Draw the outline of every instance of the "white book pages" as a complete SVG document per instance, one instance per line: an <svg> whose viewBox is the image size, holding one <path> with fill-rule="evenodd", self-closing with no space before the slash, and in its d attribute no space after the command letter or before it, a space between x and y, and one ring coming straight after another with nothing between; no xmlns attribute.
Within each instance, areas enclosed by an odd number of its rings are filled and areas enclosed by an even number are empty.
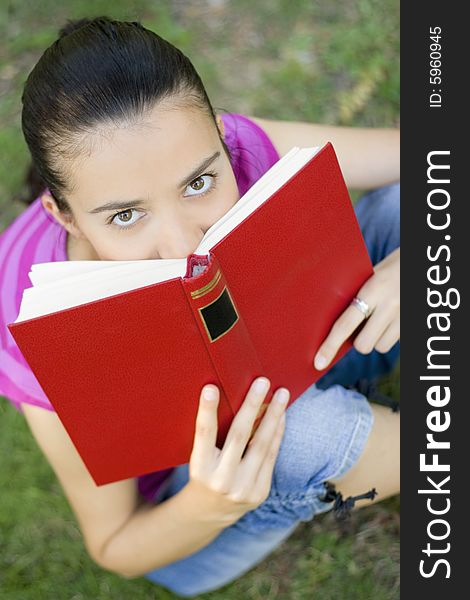
<svg viewBox="0 0 470 600"><path fill-rule="evenodd" d="M169 259L126 261L65 261L33 264L29 276L33 286L24 290L19 314L15 323L68 308L177 277L184 277L188 260L184 259ZM262 176L230 210L208 229L194 253L204 255L284 184L312 158L321 148L302 148L294 147Z"/></svg>
<svg viewBox="0 0 470 600"><path fill-rule="evenodd" d="M102 271L98 270L87 273L80 273L65 279L42 284L38 287L26 288L23 293L19 314L15 322L21 321L75 306L162 281L184 276L186 271L187 259L180 259L174 263L158 269L143 263L151 263L155 261L131 261L139 264L123 265L118 265Z"/></svg>
<svg viewBox="0 0 470 600"><path fill-rule="evenodd" d="M29 273L29 277L34 287L38 287L43 285L69 277L89 272L100 271L105 268L114 267L120 265L124 266L138 264L144 262L149 263L148 266L155 265L162 265L157 268L165 268L169 265L177 263L183 259L155 259L157 260L139 261L102 261L98 260L92 261L59 261L33 264Z"/></svg>

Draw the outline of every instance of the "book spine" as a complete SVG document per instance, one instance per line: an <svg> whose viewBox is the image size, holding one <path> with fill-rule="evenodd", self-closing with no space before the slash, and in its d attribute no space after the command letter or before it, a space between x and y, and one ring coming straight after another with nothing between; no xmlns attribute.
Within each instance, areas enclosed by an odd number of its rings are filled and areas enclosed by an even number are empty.
<svg viewBox="0 0 470 600"><path fill-rule="evenodd" d="M188 266L186 277L182 279L183 288L220 382L219 388L226 398L232 410L232 416L237 413L253 380L257 377L265 374L238 306L235 303L217 257L210 252L208 256L191 255L188 259ZM268 402L268 395L252 431L257 427ZM195 271L200 274L192 276Z"/></svg>

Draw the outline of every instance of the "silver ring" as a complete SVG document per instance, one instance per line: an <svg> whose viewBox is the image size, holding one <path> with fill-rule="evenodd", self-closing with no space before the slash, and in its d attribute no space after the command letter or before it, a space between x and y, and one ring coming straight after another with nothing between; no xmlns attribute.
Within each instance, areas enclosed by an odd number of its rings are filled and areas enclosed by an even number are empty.
<svg viewBox="0 0 470 600"><path fill-rule="evenodd" d="M372 311L368 304L364 301L358 297L354 297L350 304L354 306L363 313L366 319L369 317Z"/></svg>

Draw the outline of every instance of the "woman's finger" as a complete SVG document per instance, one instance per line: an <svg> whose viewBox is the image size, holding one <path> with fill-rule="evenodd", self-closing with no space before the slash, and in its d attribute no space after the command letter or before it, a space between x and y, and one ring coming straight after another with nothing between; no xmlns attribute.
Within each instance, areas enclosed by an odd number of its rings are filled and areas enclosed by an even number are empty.
<svg viewBox="0 0 470 600"><path fill-rule="evenodd" d="M286 424L286 415L285 412L279 420L269 448L260 467L254 483L254 492L257 496L266 498L269 494L271 487L274 467L278 456L280 447L284 433Z"/></svg>
<svg viewBox="0 0 470 600"><path fill-rule="evenodd" d="M385 310L381 307L378 307L371 315L353 342L355 349L362 354L367 354L373 351L376 344L394 318L389 311Z"/></svg>
<svg viewBox="0 0 470 600"><path fill-rule="evenodd" d="M248 484L254 481L268 452L272 446L272 442L280 421L284 415L290 396L289 390L281 388L276 391L262 420L255 434L249 444L240 466L240 479Z"/></svg>
<svg viewBox="0 0 470 600"><path fill-rule="evenodd" d="M270 386L270 382L267 378L263 377L255 380L252 384L240 408L234 418L231 425L220 454L218 467L217 469L222 480L233 477L233 473L240 463L241 458L252 432L253 425L260 410ZM265 383L264 387L260 384Z"/></svg>
<svg viewBox="0 0 470 600"><path fill-rule="evenodd" d="M219 397L219 391L216 385L208 385L203 388L201 392L195 427L195 433L192 451L190 459L191 468L202 469L206 466L210 465L216 454L216 441L218 429L217 409Z"/></svg>
<svg viewBox="0 0 470 600"><path fill-rule="evenodd" d="M400 338L400 319L397 317L386 329L381 337L375 345L376 350L381 353L385 353L389 351Z"/></svg>
<svg viewBox="0 0 470 600"><path fill-rule="evenodd" d="M324 370L334 357L341 346L344 342L355 330L364 319L366 317L355 306L350 305L340 316L336 321L327 337L320 347L315 357L314 367L318 370ZM366 302L368 302L367 298L360 297Z"/></svg>

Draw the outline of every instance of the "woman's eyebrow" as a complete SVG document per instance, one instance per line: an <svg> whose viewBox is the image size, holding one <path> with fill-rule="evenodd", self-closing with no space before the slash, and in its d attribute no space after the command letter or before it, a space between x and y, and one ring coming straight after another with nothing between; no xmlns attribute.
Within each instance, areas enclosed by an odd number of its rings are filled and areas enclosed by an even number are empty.
<svg viewBox="0 0 470 600"><path fill-rule="evenodd" d="M88 211L89 214L93 214L112 210L116 210L139 206L147 202L143 199L134 199L136 200L113 201ZM216 151L210 156L206 158L186 177L180 182L179 187L182 187L187 185L220 156L220 151Z"/></svg>
<svg viewBox="0 0 470 600"><path fill-rule="evenodd" d="M185 178L180 182L179 187L185 186L191 182L194 179L204 170L215 160L220 156L220 151L216 151L210 156L205 159Z"/></svg>

